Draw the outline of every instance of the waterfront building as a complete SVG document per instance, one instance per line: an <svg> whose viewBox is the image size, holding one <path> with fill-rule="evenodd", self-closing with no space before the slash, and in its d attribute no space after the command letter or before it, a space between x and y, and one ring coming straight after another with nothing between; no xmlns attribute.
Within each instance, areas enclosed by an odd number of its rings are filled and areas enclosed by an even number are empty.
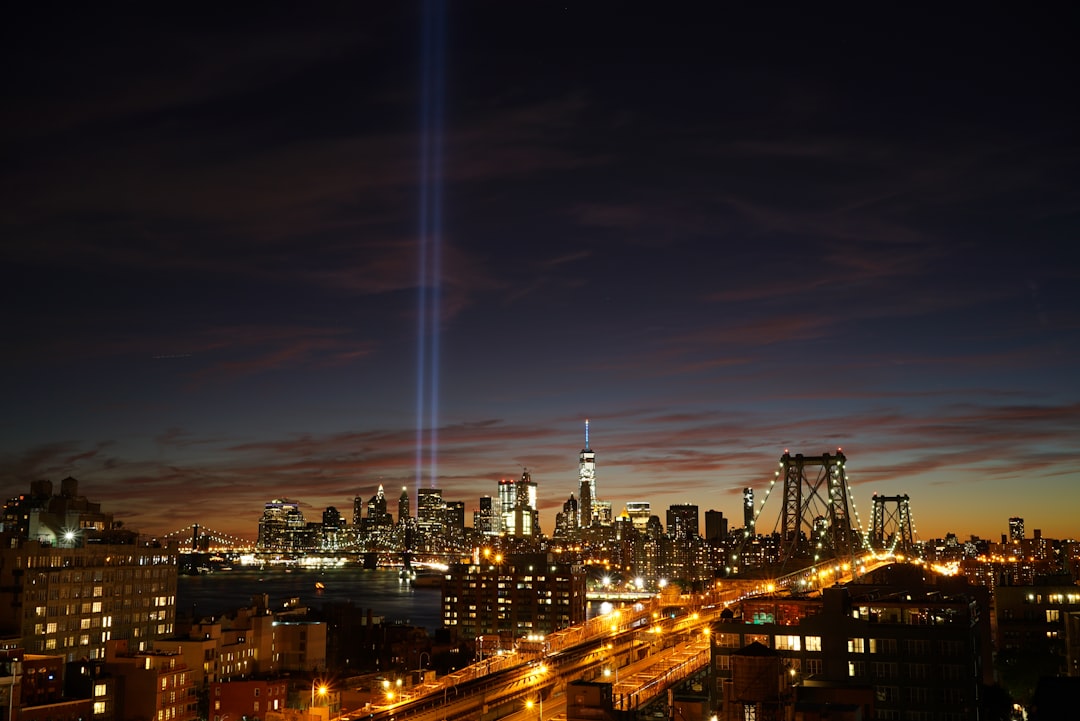
<svg viewBox="0 0 1080 721"><path fill-rule="evenodd" d="M299 553L316 550L320 546L315 524L307 524L298 502L281 498L271 500L265 504L263 513L258 525L258 536L257 547L260 552Z"/></svg>
<svg viewBox="0 0 1080 721"><path fill-rule="evenodd" d="M497 505L495 500L490 496L481 496L479 500L479 509L473 512L473 526L476 532L485 536L494 536L499 534L500 515L497 510Z"/></svg>
<svg viewBox="0 0 1080 721"><path fill-rule="evenodd" d="M445 527L445 507L441 489L429 488L420 488L417 493L417 527L426 534L435 535L441 534Z"/></svg>
<svg viewBox="0 0 1080 721"><path fill-rule="evenodd" d="M754 710L758 718L771 717L803 699L821 701L856 698L865 689L863 717L894 721L918 717L962 721L978 719L980 685L992 683L989 605L987 590L966 584L962 579L939 579L933 585L920 578L891 578L888 570L875 576L890 583L851 584L824 589L822 597L790 596L761 597L743 601L713 626L711 636L714 703L722 719L743 719L747 701L737 695L734 676L738 656L758 644L758 655L774 657L792 684L792 693L778 694Z"/></svg>
<svg viewBox="0 0 1080 721"><path fill-rule="evenodd" d="M471 562L452 564L444 576L442 588L443 626L459 639L469 640L484 635L500 635L506 644L529 634L546 634L586 620L586 575L583 565L557 562L552 554L515 554L504 557L482 556L477 551Z"/></svg>
<svg viewBox="0 0 1080 721"><path fill-rule="evenodd" d="M345 522L338 511L335 506L329 506L324 511L322 515L321 536L321 542L320 547L324 550L336 550L342 547L346 542L346 535L344 531Z"/></svg>

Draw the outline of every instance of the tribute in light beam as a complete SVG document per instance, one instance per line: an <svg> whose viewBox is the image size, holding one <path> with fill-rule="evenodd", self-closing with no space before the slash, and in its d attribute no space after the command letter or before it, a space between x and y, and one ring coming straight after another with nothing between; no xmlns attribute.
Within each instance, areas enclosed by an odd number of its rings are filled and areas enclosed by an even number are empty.
<svg viewBox="0 0 1080 721"><path fill-rule="evenodd" d="M429 487L436 487L438 457L440 324L441 315L442 175L444 96L445 6L443 0L428 0L424 5L423 24L420 138L418 258L418 301L416 404L416 490L422 488L426 459L429 475Z"/></svg>

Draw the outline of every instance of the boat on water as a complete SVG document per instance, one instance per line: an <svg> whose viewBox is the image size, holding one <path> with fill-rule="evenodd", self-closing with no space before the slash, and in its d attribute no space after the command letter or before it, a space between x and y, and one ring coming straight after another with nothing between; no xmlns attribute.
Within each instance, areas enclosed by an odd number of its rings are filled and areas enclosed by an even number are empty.
<svg viewBox="0 0 1080 721"><path fill-rule="evenodd" d="M412 585L418 587L437 587L441 586L442 580L442 574L438 573L422 573L418 575L415 575L411 582Z"/></svg>

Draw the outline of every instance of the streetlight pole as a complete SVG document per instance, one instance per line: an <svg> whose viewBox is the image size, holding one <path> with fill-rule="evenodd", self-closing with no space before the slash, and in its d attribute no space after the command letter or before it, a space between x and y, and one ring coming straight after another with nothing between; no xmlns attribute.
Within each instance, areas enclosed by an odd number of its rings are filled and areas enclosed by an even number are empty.
<svg viewBox="0 0 1080 721"><path fill-rule="evenodd" d="M423 672L425 665L423 662L424 657L426 656L429 664L431 658L430 653L426 651L419 653L418 666L418 671Z"/></svg>

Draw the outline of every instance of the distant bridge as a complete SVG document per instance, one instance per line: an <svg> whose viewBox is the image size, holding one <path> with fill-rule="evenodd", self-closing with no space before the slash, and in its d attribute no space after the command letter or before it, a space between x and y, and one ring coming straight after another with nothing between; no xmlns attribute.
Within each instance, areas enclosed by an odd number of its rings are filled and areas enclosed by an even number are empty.
<svg viewBox="0 0 1080 721"><path fill-rule="evenodd" d="M255 542L235 535L219 531L197 524L191 524L182 528L171 531L161 536L161 540L176 541L182 550L210 550L253 551L256 546Z"/></svg>

